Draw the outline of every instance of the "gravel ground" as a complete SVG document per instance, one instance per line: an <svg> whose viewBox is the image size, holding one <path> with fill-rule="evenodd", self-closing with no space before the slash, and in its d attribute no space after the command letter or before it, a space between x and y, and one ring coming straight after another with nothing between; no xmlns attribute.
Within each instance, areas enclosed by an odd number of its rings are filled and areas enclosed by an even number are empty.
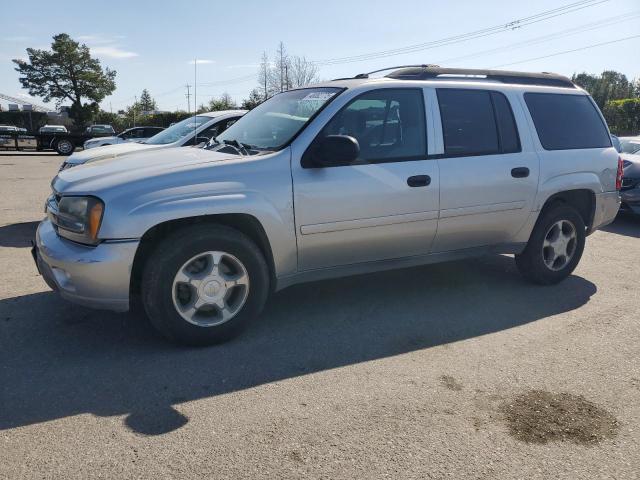
<svg viewBox="0 0 640 480"><path fill-rule="evenodd" d="M28 247L61 157L56 154L0 154L0 478L282 478L504 478L549 479L640 478L640 290L640 219L623 218L589 238L583 260L574 275L556 287L534 287L522 281L509 257L499 256L296 286L276 294L258 323L236 341L207 349L183 349L166 343L143 321L130 314L99 312L68 304L49 291L33 264Z"/></svg>

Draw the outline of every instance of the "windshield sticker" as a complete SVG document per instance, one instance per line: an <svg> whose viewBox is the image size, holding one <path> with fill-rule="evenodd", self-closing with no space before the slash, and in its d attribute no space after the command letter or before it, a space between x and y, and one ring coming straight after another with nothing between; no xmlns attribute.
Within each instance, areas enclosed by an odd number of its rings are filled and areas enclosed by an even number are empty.
<svg viewBox="0 0 640 480"><path fill-rule="evenodd" d="M301 99L303 101L325 101L329 99L334 96L336 92L311 92Z"/></svg>

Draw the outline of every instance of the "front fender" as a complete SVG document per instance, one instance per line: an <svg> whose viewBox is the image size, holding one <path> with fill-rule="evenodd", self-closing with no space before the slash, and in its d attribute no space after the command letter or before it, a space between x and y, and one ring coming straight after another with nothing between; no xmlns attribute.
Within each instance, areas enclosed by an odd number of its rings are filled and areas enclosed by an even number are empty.
<svg viewBox="0 0 640 480"><path fill-rule="evenodd" d="M295 272L297 267L297 249L293 210L293 195L287 152L282 152L280 157L257 159L251 161L222 164L216 167L187 169L176 172L169 172L151 179L142 178L133 183L124 183L96 195L105 201L105 212L99 235L101 239L110 240L140 238L153 227L174 220L204 216L236 214L250 215L260 223L270 243L277 276Z"/></svg>

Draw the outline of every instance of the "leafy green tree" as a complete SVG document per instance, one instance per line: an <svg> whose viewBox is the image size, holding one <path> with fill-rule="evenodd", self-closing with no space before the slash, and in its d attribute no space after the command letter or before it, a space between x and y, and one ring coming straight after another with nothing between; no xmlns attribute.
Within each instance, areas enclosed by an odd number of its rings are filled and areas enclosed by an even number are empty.
<svg viewBox="0 0 640 480"><path fill-rule="evenodd" d="M92 58L88 47L75 41L67 34L62 33L54 36L50 51L27 48L28 60L16 59L12 60L17 66L15 70L21 74L19 80L23 87L28 90L30 95L41 97L46 102L53 99L59 107L66 99L71 102L70 115L79 127L92 118L99 110L98 103L115 90L115 81L116 71L107 68L103 69L98 59Z"/></svg>
<svg viewBox="0 0 640 480"><path fill-rule="evenodd" d="M608 101L637 97L639 93L636 85L623 74L615 71L605 71L600 75L595 75L586 73L574 74L572 80L577 84L589 92L598 106L603 109Z"/></svg>
<svg viewBox="0 0 640 480"><path fill-rule="evenodd" d="M629 99L613 100L608 102L603 109L603 113L612 132L618 135L636 135L640 134L640 98L627 98Z"/></svg>
<svg viewBox="0 0 640 480"><path fill-rule="evenodd" d="M241 106L242 109L250 110L254 108L260 104L264 101L264 96L262 92L258 88L254 88L250 93L249 97L243 100Z"/></svg>
<svg viewBox="0 0 640 480"><path fill-rule="evenodd" d="M155 100L151 96L147 89L143 89L138 104L141 111L150 111L157 110L157 104Z"/></svg>
<svg viewBox="0 0 640 480"><path fill-rule="evenodd" d="M220 97L211 99L208 105L208 111L216 111L233 109L237 108L235 103L229 94L225 92Z"/></svg>

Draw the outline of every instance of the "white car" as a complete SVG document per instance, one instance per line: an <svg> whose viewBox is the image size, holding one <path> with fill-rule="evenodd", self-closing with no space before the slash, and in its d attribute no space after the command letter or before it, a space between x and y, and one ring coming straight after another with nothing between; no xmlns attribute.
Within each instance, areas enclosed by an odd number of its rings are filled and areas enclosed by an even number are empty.
<svg viewBox="0 0 640 480"><path fill-rule="evenodd" d="M130 153L165 148L192 146L207 142L222 132L245 114L248 110L225 110L221 111L203 113L183 120L155 135L142 143L130 142L114 145L104 146L98 149L84 150L70 155L62 165L60 171L94 161L119 157Z"/></svg>
<svg viewBox="0 0 640 480"><path fill-rule="evenodd" d="M88 140L84 143L83 148L88 149L103 146L112 145L129 142L143 142L164 130L162 127L134 127L126 130L115 136L110 136L94 138Z"/></svg>

